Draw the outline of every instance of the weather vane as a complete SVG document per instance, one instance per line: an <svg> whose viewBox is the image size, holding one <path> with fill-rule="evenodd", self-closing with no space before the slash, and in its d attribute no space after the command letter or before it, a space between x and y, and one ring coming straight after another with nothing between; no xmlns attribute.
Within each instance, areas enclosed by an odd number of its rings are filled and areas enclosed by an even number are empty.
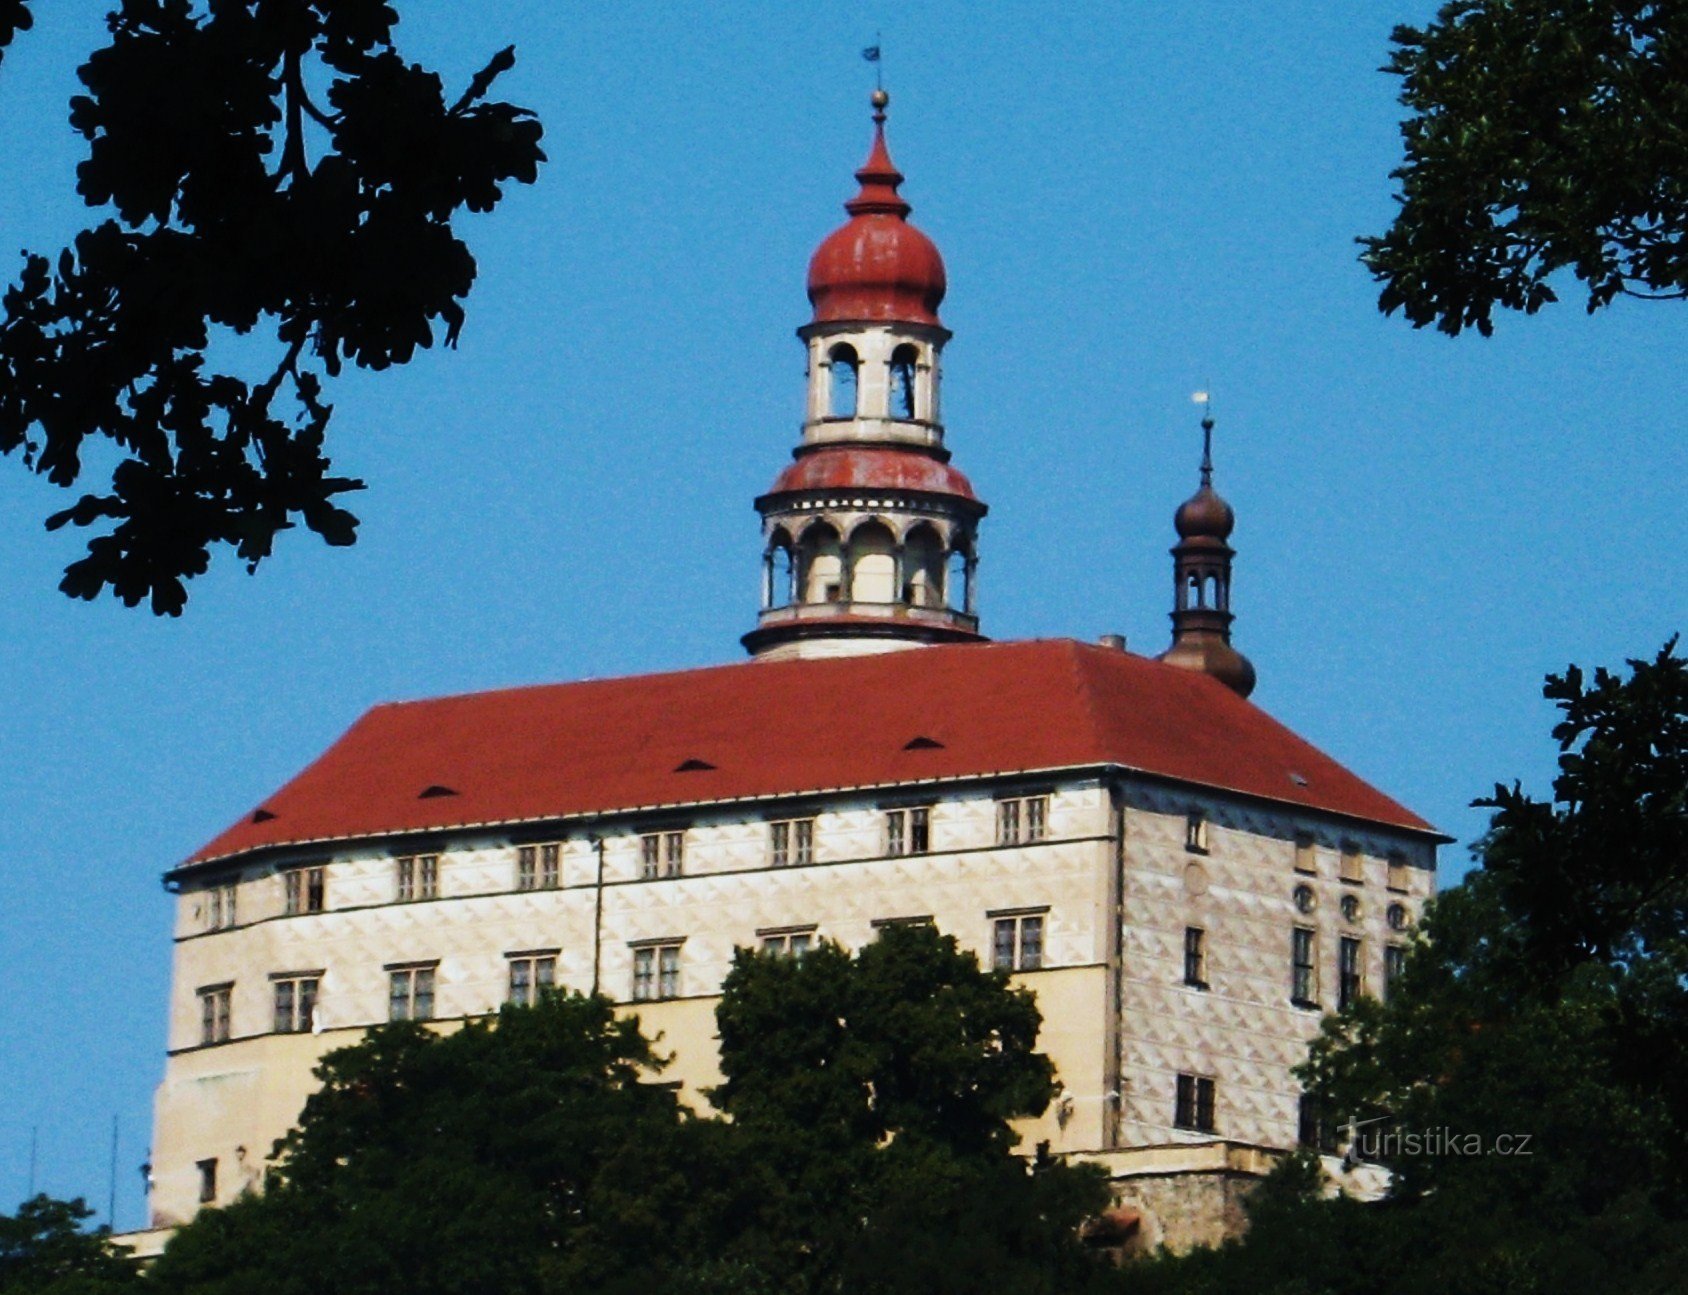
<svg viewBox="0 0 1688 1295"><path fill-rule="evenodd" d="M1203 454L1201 471L1204 484L1210 481L1212 472L1211 443L1214 420L1212 414L1212 402L1210 392L1205 390L1192 393L1192 401L1204 407L1201 422L1203 433Z"/></svg>
<svg viewBox="0 0 1688 1295"><path fill-rule="evenodd" d="M874 44L861 50L863 59L875 65L875 87L877 91L883 91L882 70L882 34L876 31Z"/></svg>

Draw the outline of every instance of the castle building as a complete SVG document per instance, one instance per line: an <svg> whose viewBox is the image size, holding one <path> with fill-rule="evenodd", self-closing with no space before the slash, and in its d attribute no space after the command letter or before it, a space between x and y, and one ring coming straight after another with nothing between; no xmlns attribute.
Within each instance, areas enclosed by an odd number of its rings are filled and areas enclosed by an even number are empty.
<svg viewBox="0 0 1688 1295"><path fill-rule="evenodd" d="M974 581L984 504L952 462L941 415L944 261L912 223L884 137L886 95L876 92L872 147L844 225L823 241L810 264L806 418L791 461L755 505L762 519L762 605L736 665L377 705L295 778L165 877L177 905L167 1061L156 1101L152 1225L167 1229L258 1184L271 1146L302 1109L316 1058L385 1019L461 1020L556 986L608 994L662 1035L687 1100L717 1080L713 1009L736 946L800 953L822 939L857 948L888 923L932 922L1036 993L1062 1089L1046 1115L1023 1123L1023 1144L1102 1163L1142 1244L1210 1242L1238 1227L1240 1193L1282 1153L1309 1138L1311 1119L1292 1073L1323 1013L1360 994L1385 994L1432 881L1440 833L1252 705L1255 670L1231 643L1232 511L1214 490L1210 438L1196 494L1175 512L1173 643L1158 659L1072 639L992 643L981 633Z"/></svg>

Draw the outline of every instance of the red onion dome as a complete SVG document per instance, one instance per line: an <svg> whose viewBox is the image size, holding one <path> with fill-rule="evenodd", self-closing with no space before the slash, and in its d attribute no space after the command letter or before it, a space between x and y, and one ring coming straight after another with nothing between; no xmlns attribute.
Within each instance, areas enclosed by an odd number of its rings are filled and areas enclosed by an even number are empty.
<svg viewBox="0 0 1688 1295"><path fill-rule="evenodd" d="M941 326L937 312L947 287L944 263L934 243L906 220L911 206L897 191L904 178L891 161L884 137L886 94L881 90L874 93L875 136L868 159L855 174L862 188L845 206L852 219L824 239L810 262L807 287L816 323L843 321L894 321Z"/></svg>

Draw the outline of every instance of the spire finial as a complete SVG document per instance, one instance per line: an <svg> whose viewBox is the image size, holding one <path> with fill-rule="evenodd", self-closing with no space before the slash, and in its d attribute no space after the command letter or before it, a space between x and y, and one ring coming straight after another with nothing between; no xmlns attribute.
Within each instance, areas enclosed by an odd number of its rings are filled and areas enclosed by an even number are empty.
<svg viewBox="0 0 1688 1295"><path fill-rule="evenodd" d="M1192 400L1203 407L1203 414L1200 425L1203 432L1203 451L1200 469L1202 487L1210 487L1212 480L1212 433L1214 425L1210 392L1200 391L1193 394Z"/></svg>
<svg viewBox="0 0 1688 1295"><path fill-rule="evenodd" d="M890 100L889 93L880 87L871 92L870 101L873 107L874 136L868 159L855 174L862 187L859 193L844 205L852 216L868 214L888 214L906 218L912 208L896 191L904 179L891 160L885 138L886 109ZM873 54L877 63L877 45L863 54Z"/></svg>

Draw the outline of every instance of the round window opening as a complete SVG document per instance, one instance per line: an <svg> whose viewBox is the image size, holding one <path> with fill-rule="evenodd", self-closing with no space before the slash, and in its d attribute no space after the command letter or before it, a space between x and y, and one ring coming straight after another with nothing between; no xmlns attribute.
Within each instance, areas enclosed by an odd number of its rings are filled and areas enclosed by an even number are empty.
<svg viewBox="0 0 1688 1295"><path fill-rule="evenodd" d="M1406 908L1398 903L1390 905L1387 912L1387 920L1390 928L1397 931L1406 929L1409 923L1409 918Z"/></svg>
<svg viewBox="0 0 1688 1295"><path fill-rule="evenodd" d="M1344 919L1350 923L1358 922L1361 912L1361 906L1358 897L1353 895L1344 895L1341 902L1341 909Z"/></svg>
<svg viewBox="0 0 1688 1295"><path fill-rule="evenodd" d="M1311 913L1316 907L1317 902L1314 892L1311 887L1305 885L1297 886L1294 892L1294 903L1297 910L1303 913Z"/></svg>

